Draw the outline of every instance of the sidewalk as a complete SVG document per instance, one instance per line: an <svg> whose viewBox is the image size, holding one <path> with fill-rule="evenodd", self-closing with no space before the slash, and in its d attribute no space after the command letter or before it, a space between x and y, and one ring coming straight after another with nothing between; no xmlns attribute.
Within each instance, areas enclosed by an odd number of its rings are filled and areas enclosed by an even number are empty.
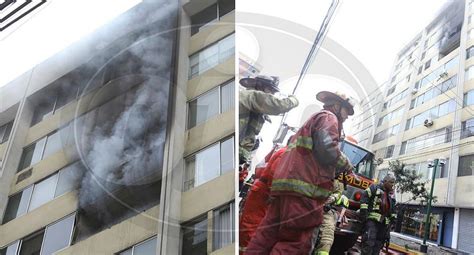
<svg viewBox="0 0 474 255"><path fill-rule="evenodd" d="M424 254L420 252L419 252L422 241L417 239L405 236L398 233L391 232L391 244L394 244L402 248L404 248L410 250L410 253L413 252L412 254ZM427 243L428 245L428 253L426 254L438 254L442 255L447 254L469 254L467 253L462 252L449 248L445 247L441 247L431 243Z"/></svg>

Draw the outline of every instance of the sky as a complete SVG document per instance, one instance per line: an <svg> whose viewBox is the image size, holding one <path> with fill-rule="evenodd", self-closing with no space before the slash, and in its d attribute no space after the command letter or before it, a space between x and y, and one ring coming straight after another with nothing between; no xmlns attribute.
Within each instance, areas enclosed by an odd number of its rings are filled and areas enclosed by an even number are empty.
<svg viewBox="0 0 474 255"><path fill-rule="evenodd" d="M398 52L420 32L436 15L441 8L446 4L447 0L391 0L342 0L332 20L327 37L343 46L364 65L378 84L382 84L389 79L391 70ZM330 0L300 0L289 2L285 0L238 0L236 9L240 12L246 12L274 16L300 24L316 31L319 27L331 2ZM306 77L296 94L300 101L300 106L290 112L287 123L298 126L301 122L300 117L303 109L310 104L317 103L313 96L322 88L316 89L314 84L325 84L326 89L343 91L357 98L350 85L328 77L310 76ZM258 40L252 37L251 32L239 28L239 20L237 17L237 50L252 58L256 56L265 63L261 68L262 74L280 75L282 65L292 65L287 58L282 61L277 61L278 57L271 55L272 61L265 61L266 57L264 47L274 47L269 44L265 45L251 46ZM260 133L263 139L255 158L258 163L272 147L272 141L280 123L281 118L272 116L272 124L266 124ZM280 86L283 93L289 94L296 81L295 76L290 79L284 79ZM351 118L343 124L346 134L351 134ZM300 65L307 56L302 54L298 59ZM284 45L285 48L291 51L292 46Z"/></svg>
<svg viewBox="0 0 474 255"><path fill-rule="evenodd" d="M96 29L142 1L140 0L48 0L45 4L21 20L13 26L8 28L0 33L0 87L6 84L43 61L92 32Z"/></svg>

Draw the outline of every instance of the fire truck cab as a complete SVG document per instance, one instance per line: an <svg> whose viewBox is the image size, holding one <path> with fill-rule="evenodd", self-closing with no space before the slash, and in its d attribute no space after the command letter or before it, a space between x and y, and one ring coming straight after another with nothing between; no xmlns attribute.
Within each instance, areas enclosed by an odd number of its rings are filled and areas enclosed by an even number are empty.
<svg viewBox="0 0 474 255"><path fill-rule="evenodd" d="M341 143L341 149L350 160L355 167L355 173L356 177L349 175L345 176L345 181L343 176L338 177L340 181L345 184L345 190L343 194L349 198L349 208L345 208L341 206L336 207L338 216L334 242L330 254L344 254L344 252L352 248L357 241L358 237L362 235L363 226L361 221L359 219L358 211L360 207L360 200L362 196L362 192L374 182L373 177L375 169L374 158L374 154L366 149L346 140Z"/></svg>

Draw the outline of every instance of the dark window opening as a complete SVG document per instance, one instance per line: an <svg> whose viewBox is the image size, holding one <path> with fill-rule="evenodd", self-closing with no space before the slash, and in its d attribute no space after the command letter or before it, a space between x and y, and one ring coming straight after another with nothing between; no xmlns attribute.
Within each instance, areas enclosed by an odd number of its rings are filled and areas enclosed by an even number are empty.
<svg viewBox="0 0 474 255"><path fill-rule="evenodd" d="M198 255L207 254L207 239L208 221L206 216L195 220L191 222L182 225L183 236L182 245L182 250L181 254Z"/></svg>

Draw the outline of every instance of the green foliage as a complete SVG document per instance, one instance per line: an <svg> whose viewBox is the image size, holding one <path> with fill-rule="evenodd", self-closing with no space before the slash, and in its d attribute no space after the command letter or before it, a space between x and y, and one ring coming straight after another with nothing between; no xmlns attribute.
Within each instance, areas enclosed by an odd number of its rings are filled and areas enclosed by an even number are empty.
<svg viewBox="0 0 474 255"><path fill-rule="evenodd" d="M413 170L405 168L405 164L397 160L389 162L389 168L394 174L396 178L395 186L398 192L402 194L407 193L411 194L412 198L410 200L419 201L421 205L425 205L429 199L429 193L426 187L427 181L422 181L422 176L418 174ZM437 202L435 195L433 198L433 203Z"/></svg>

